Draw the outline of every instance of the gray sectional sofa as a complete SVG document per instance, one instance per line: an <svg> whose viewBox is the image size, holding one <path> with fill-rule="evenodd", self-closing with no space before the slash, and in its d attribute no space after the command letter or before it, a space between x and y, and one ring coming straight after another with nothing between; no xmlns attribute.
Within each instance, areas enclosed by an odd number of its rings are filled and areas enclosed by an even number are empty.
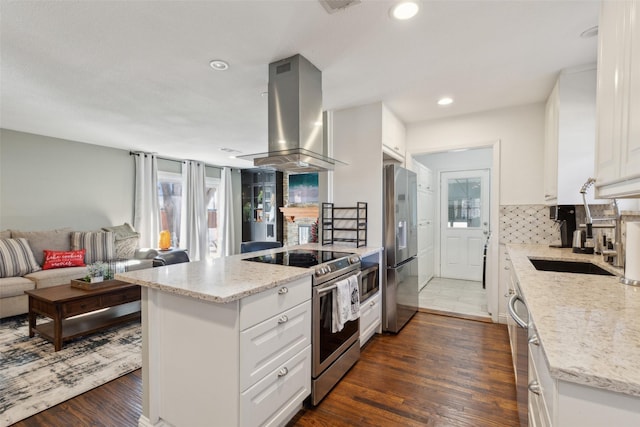
<svg viewBox="0 0 640 427"><path fill-rule="evenodd" d="M153 249L138 249L139 235L127 223L121 226L105 227L99 231L79 232L66 228L42 231L30 231L10 230L0 231L0 318L28 313L28 299L24 292L26 290L38 289L70 283L71 280L83 277L87 274L87 266L81 266L48 268L51 263L45 264L45 251L60 251L85 250L84 260L87 264L99 261L111 261L118 260L118 266L127 270L133 270L152 267L152 260L158 253ZM22 251L22 255L16 255L15 247Z"/></svg>

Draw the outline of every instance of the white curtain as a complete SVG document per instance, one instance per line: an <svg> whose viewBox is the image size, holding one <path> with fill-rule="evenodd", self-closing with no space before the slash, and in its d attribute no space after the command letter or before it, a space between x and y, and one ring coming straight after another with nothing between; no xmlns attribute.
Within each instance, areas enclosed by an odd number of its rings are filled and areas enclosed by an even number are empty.
<svg viewBox="0 0 640 427"><path fill-rule="evenodd" d="M142 248L157 248L160 228L158 195L157 184L157 160L155 154L145 153L135 153L135 192L134 215L134 227L140 234L139 246Z"/></svg>
<svg viewBox="0 0 640 427"><path fill-rule="evenodd" d="M220 219L218 232L219 240L218 246L221 252L221 256L226 256L236 254L236 237L234 219L236 216L233 200L232 181L231 168L224 167L222 171L221 183L220 206Z"/></svg>
<svg viewBox="0 0 640 427"><path fill-rule="evenodd" d="M193 161L184 161L182 171L182 178L183 182L181 230L180 235L180 247L188 250L188 254L191 261L195 261L205 259L208 253L207 247L208 241L207 208L206 202L205 165L201 163Z"/></svg>

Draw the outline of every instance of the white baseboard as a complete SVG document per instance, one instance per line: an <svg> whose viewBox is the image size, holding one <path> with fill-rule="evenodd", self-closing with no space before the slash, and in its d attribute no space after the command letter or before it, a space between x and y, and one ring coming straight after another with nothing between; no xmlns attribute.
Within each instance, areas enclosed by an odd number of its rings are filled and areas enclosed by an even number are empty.
<svg viewBox="0 0 640 427"><path fill-rule="evenodd" d="M500 313L498 316L498 323L505 324L507 324L508 313Z"/></svg>
<svg viewBox="0 0 640 427"><path fill-rule="evenodd" d="M170 424L162 420L160 420L155 424L151 423L151 422L146 416L142 415L139 417L138 427L175 427Z"/></svg>

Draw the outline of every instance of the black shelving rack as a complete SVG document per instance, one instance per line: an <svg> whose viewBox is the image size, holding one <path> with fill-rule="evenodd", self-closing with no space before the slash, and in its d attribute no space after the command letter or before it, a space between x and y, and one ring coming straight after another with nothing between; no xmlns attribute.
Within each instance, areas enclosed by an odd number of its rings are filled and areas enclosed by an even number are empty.
<svg viewBox="0 0 640 427"><path fill-rule="evenodd" d="M355 243L357 247L366 246L367 242L367 202L357 202L355 207L337 207L332 203L322 203L321 221L322 229L322 245L327 245L339 242Z"/></svg>

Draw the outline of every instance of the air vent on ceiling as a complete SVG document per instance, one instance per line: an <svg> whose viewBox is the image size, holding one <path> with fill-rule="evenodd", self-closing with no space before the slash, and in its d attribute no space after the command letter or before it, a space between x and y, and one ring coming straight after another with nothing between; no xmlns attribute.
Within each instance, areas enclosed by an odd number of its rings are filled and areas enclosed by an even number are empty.
<svg viewBox="0 0 640 427"><path fill-rule="evenodd" d="M329 14L332 14L339 11L355 5L361 2L361 0L318 0Z"/></svg>

